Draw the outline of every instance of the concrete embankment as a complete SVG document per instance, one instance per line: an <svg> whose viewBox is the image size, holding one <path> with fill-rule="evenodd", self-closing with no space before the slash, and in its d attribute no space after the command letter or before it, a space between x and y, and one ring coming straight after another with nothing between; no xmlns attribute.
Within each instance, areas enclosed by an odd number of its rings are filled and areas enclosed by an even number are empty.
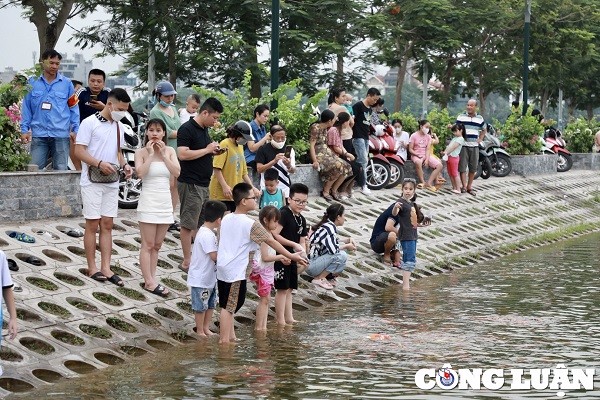
<svg viewBox="0 0 600 400"><path fill-rule="evenodd" d="M166 348L197 339L191 329L193 322L185 276L177 267L182 257L177 235L169 233L160 255L158 274L161 282L173 292L170 298L162 299L144 291L140 285L142 278L138 265L139 233L134 211L121 211L113 233L113 269L125 280L125 289L91 280L84 275L85 259L82 238L73 238L62 232L69 228L83 229L83 218L32 221L25 223L3 223L0 232L0 248L11 258L17 260L20 270L12 275L15 282L23 291L15 293L18 312L19 334L15 340L3 340L0 356L4 374L0 379L0 395L45 385L63 377L74 377L148 353L159 352ZM600 174L596 171L572 171L562 174L525 178L517 176L476 181L477 196L455 195L444 189L436 193L420 190L418 201L433 220L432 227L419 229L418 264L414 280L443 273L529 248L600 230ZM294 298L294 309L301 312L401 282L401 272L381 263L368 245L374 220L400 193L397 188L375 192L369 198L358 194L348 202L346 224L339 230L342 237L351 236L359 242L359 249L351 254L347 268L334 291L316 288L305 279L300 279L300 288ZM236 317L238 323L252 322L257 297L250 284L247 303ZM310 223L318 222L327 206L325 200L312 196L306 216ZM8 237L10 231L24 232L35 237L36 243L27 244Z"/></svg>

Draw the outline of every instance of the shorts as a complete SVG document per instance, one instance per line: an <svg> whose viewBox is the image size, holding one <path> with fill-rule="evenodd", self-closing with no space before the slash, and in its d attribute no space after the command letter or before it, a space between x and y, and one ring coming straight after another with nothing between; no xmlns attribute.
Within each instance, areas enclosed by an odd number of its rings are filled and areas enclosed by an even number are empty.
<svg viewBox="0 0 600 400"><path fill-rule="evenodd" d="M264 278L260 273L253 271L249 276L249 280L255 283L257 293L259 297L269 297L271 290L273 286L273 283Z"/></svg>
<svg viewBox="0 0 600 400"><path fill-rule="evenodd" d="M405 271L413 272L416 266L416 250L417 240L401 240L402 252L402 262L400 268Z"/></svg>
<svg viewBox="0 0 600 400"><path fill-rule="evenodd" d="M382 232L374 239L370 242L371 247L373 251L379 254L384 253L385 249L384 246L388 239L389 233L390 232Z"/></svg>
<svg viewBox="0 0 600 400"><path fill-rule="evenodd" d="M191 287L191 300L192 310L197 313L202 313L210 309L215 309L216 303L216 284L213 288L209 288Z"/></svg>
<svg viewBox="0 0 600 400"><path fill-rule="evenodd" d="M209 199L209 191L208 187L181 182L177 181L177 188L180 199L180 226L189 230L196 230L204 223L202 214L204 203Z"/></svg>
<svg viewBox="0 0 600 400"><path fill-rule="evenodd" d="M424 165L425 161L429 162L428 163L428 167L432 169L434 169L441 165L441 164L440 160L436 157L430 155L430 156L419 157L413 154L412 156L411 154L411 160L412 160L414 164L419 164Z"/></svg>
<svg viewBox="0 0 600 400"><path fill-rule="evenodd" d="M93 184L81 187L81 192L83 207L83 218L91 220L97 220L104 217L116 218L118 213L118 197L119 188L114 186L98 183L91 183Z"/></svg>
<svg viewBox="0 0 600 400"><path fill-rule="evenodd" d="M459 163L459 157L457 156L448 156L447 164L447 168L448 174L451 177L458 177L459 175L458 167Z"/></svg>
<svg viewBox="0 0 600 400"><path fill-rule="evenodd" d="M231 282L226 282L219 280L217 282L219 301L219 306L234 315L243 305L245 301L246 291L246 280Z"/></svg>
<svg viewBox="0 0 600 400"><path fill-rule="evenodd" d="M276 289L286 290L289 289L298 289L298 280L297 265L294 261L289 265L285 265L280 262L275 262L274 267L275 274L274 279L274 285Z"/></svg>
<svg viewBox="0 0 600 400"><path fill-rule="evenodd" d="M477 171L477 167L479 156L479 147L477 146L471 147L463 146L460 153L460 157L459 164L458 168L461 173L467 172L467 168L470 173L474 173Z"/></svg>

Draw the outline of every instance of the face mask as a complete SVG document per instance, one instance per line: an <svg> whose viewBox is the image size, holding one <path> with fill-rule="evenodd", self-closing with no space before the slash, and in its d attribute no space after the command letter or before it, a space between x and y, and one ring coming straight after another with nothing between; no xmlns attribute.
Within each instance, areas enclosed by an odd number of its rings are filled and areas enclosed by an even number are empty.
<svg viewBox="0 0 600 400"><path fill-rule="evenodd" d="M161 100L160 99L159 104L164 107L169 107L173 106L173 107L176 105L167 103L163 100Z"/></svg>
<svg viewBox="0 0 600 400"><path fill-rule="evenodd" d="M114 110L110 112L112 120L115 121L119 121L126 116L127 112L128 111L114 111Z"/></svg>
<svg viewBox="0 0 600 400"><path fill-rule="evenodd" d="M424 128L422 129L423 133L428 134L430 130L428 129L430 128Z"/></svg>
<svg viewBox="0 0 600 400"><path fill-rule="evenodd" d="M242 145L242 146L246 144L247 142L247 140L243 138L239 138L235 140L238 145Z"/></svg>
<svg viewBox="0 0 600 400"><path fill-rule="evenodd" d="M283 148L285 144L285 140L281 142L277 142L272 140L271 143L272 146L276 149L281 149Z"/></svg>
<svg viewBox="0 0 600 400"><path fill-rule="evenodd" d="M402 128L398 127L396 129L396 133L401 134L402 132Z"/></svg>

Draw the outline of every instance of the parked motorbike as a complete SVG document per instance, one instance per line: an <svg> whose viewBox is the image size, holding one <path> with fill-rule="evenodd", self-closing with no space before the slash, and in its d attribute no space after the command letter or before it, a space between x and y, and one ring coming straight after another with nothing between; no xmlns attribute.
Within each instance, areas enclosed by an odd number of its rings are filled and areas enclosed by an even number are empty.
<svg viewBox="0 0 600 400"><path fill-rule="evenodd" d="M476 179L480 177L483 179L488 179L492 174L492 163L486 152L483 143L479 143L479 153L477 170L474 178Z"/></svg>
<svg viewBox="0 0 600 400"><path fill-rule="evenodd" d="M552 127L545 130L544 136L542 140L543 146L543 154L556 154L558 158L557 167L557 172L565 172L571 169L573 162L571 153L566 148L566 144L560 131Z"/></svg>
<svg viewBox="0 0 600 400"><path fill-rule="evenodd" d="M482 147L491 163L491 175L498 177L504 177L510 174L512 170L512 165L510 155L502 145L495 133L495 129L490 124L488 126L487 132L482 143Z"/></svg>
<svg viewBox="0 0 600 400"><path fill-rule="evenodd" d="M135 171L135 151L143 146L143 140L145 133L144 127L147 116L142 113L137 113L139 123L135 126L134 119L128 112L125 118L132 124L124 124L124 129L125 143L121 143L121 151L126 162L132 167L134 171L130 179L125 179L125 173L122 171L119 183L119 201L118 199L119 208L126 209L133 209L137 208L139 197L141 193L142 181L137 175Z"/></svg>
<svg viewBox="0 0 600 400"><path fill-rule="evenodd" d="M404 161L396 154L397 150L397 146L394 137L394 131L392 126L376 125L369 136L369 161L367 167L367 186L371 189L376 190L384 188L391 188L397 186L402 180L404 176Z"/></svg>

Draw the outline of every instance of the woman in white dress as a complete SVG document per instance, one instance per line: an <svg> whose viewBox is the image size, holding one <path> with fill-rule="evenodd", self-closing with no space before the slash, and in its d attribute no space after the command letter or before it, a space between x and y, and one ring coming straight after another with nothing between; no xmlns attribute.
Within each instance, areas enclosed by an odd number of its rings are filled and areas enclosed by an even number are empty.
<svg viewBox="0 0 600 400"><path fill-rule="evenodd" d="M145 146L135 152L135 169L137 176L143 180L142 190L138 203L137 211L141 237L140 261L139 262L144 281L144 289L154 294L165 297L169 294L168 290L156 281L156 274L158 254L164 240L168 228L174 221L170 190L170 177L179 177L180 167L175 150L167 145L165 123L159 119L151 119L146 125Z"/></svg>

